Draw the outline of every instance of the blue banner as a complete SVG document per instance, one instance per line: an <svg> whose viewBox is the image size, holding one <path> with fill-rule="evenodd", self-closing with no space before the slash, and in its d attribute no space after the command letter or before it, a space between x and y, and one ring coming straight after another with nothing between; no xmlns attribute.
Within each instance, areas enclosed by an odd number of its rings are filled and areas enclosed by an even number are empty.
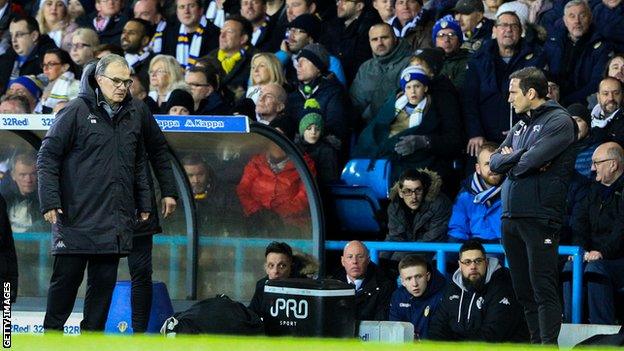
<svg viewBox="0 0 624 351"><path fill-rule="evenodd" d="M163 132L182 132L205 133L249 133L249 119L245 116L209 116L155 115L158 124Z"/></svg>

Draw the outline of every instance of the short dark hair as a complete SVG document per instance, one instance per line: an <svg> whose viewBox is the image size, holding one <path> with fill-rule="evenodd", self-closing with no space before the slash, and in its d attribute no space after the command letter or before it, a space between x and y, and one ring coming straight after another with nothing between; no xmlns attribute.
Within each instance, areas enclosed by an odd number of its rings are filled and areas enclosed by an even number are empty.
<svg viewBox="0 0 624 351"><path fill-rule="evenodd" d="M607 81L611 81L617 83L620 88L620 92L623 88L623 85L621 81L619 79L612 77L605 77L600 81L598 89L598 93L600 90L600 84L601 86L603 82Z"/></svg>
<svg viewBox="0 0 624 351"><path fill-rule="evenodd" d="M283 254L287 256L291 261L293 257L292 249L287 243L283 242L272 241L266 248L265 253L265 257L266 257L271 253Z"/></svg>
<svg viewBox="0 0 624 351"><path fill-rule="evenodd" d="M536 91L538 98L545 99L548 93L548 81L544 72L540 69L531 66L518 70L514 72L509 76L510 80L515 79L519 79L519 86L524 96L528 91L529 89L533 89Z"/></svg>
<svg viewBox="0 0 624 351"><path fill-rule="evenodd" d="M267 0L260 0L265 6L267 4ZM239 0L239 3L242 3L243 0Z"/></svg>
<svg viewBox="0 0 624 351"><path fill-rule="evenodd" d="M250 21L238 14L234 14L229 16L224 20L227 21L234 21L239 22L242 28L242 34L246 34L248 38L247 43L251 42L252 37L253 33L253 26Z"/></svg>
<svg viewBox="0 0 624 351"><path fill-rule="evenodd" d="M396 35L391 25L385 22L379 22L374 24L369 28L378 27L384 27L388 28L390 32L392 37L396 39Z"/></svg>
<svg viewBox="0 0 624 351"><path fill-rule="evenodd" d="M213 66L210 65L206 66L201 66L203 67L194 66L188 69L186 73L200 73L204 75L207 83L216 91L220 90L219 89L220 83L219 73Z"/></svg>
<svg viewBox="0 0 624 351"><path fill-rule="evenodd" d="M602 78L606 78L610 76L608 74L609 72L609 67L611 63L613 60L618 58L620 59L624 59L624 53L616 53L618 54L614 54L607 62L604 68Z"/></svg>
<svg viewBox="0 0 624 351"><path fill-rule="evenodd" d="M414 255L408 255L402 258L398 264L398 268L400 272L403 269L416 266L420 266L425 268L427 272L430 272L430 267L426 259L422 256L413 254Z"/></svg>
<svg viewBox="0 0 624 351"><path fill-rule="evenodd" d="M471 239L463 243L460 248L459 253L460 257L462 253L466 251L473 250L480 250L485 258L486 254L485 250L483 246L479 241Z"/></svg>
<svg viewBox="0 0 624 351"><path fill-rule="evenodd" d="M26 16L18 15L11 20L11 23L16 23L22 21L26 21L27 25L27 28L29 32L38 31L36 32L41 33L40 29L39 24L35 18L31 16Z"/></svg>
<svg viewBox="0 0 624 351"><path fill-rule="evenodd" d="M32 112L30 106L28 99L25 96L16 94L12 94L8 95L6 94L0 99L0 103L7 101L8 102L14 102L24 111L23 113L28 113ZM16 111L16 112L13 113L22 113Z"/></svg>
<svg viewBox="0 0 624 351"><path fill-rule="evenodd" d="M488 141L486 142L485 142L481 145L479 153L484 150L486 150L490 152L492 152L496 151L499 147L499 146L497 143Z"/></svg>
<svg viewBox="0 0 624 351"><path fill-rule="evenodd" d="M69 71L77 75L78 71L76 65L67 51L55 47L47 50L41 57L41 65L43 65L43 61L46 54L52 54L56 56L59 60L61 64L65 64L69 65Z"/></svg>
<svg viewBox="0 0 624 351"><path fill-rule="evenodd" d="M151 39L155 32L155 29L153 25L149 22L141 18L133 18L127 21L130 22L135 22L141 24L143 28L143 36L146 36Z"/></svg>
<svg viewBox="0 0 624 351"><path fill-rule="evenodd" d="M424 189L424 194L428 194L427 193L431 185L431 179L429 175L423 171L415 169L408 169L401 174L398 181L399 189L403 189L403 183L406 181L416 181L416 180L420 181Z"/></svg>
<svg viewBox="0 0 624 351"><path fill-rule="evenodd" d="M32 152L23 152L18 154L12 159L11 166L12 170L14 170L17 163L19 163L30 166L35 165L36 165L37 159L36 154Z"/></svg>
<svg viewBox="0 0 624 351"><path fill-rule="evenodd" d="M184 166L189 165L201 165L207 168L209 168L207 163L206 161L200 154L196 153L190 153L182 158L180 163Z"/></svg>

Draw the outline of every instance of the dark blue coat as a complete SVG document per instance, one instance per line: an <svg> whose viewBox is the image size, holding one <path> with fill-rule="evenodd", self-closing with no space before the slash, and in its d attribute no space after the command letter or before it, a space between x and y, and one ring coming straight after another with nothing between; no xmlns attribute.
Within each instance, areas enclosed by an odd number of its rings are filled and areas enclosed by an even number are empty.
<svg viewBox="0 0 624 351"><path fill-rule="evenodd" d="M594 6L592 10L593 18L593 22L596 26L598 31L607 39L613 42L614 46L615 52L624 52L624 4L621 3L613 9L610 9L601 2Z"/></svg>
<svg viewBox="0 0 624 351"><path fill-rule="evenodd" d="M597 91L606 64L612 49L611 43L605 39L603 35L596 31L594 27L590 27L591 38L585 43L580 56L575 57L574 61L574 67L570 68L572 73L564 77L560 77L564 62L563 62L565 46L565 41L568 40L568 30L563 26L556 26L556 31L550 35L544 47L545 58L547 62L549 71L555 76L559 78L558 82L561 87L561 102L563 106L567 106L573 103L585 103L588 96Z"/></svg>
<svg viewBox="0 0 624 351"><path fill-rule="evenodd" d="M396 289L392 295L390 304L389 321L396 321L411 322L414 326L415 337L419 339L427 339L429 320L437 308L443 295L447 282L443 275L436 270L433 270L426 290L423 295L419 297L414 297L403 285Z"/></svg>
<svg viewBox="0 0 624 351"><path fill-rule="evenodd" d="M500 143L504 140L503 132L511 128L509 121L510 109L508 100L509 75L515 71L526 67L533 66L540 68L544 68L544 59L540 48L531 46L522 39L519 43L519 49L517 54L513 56L509 63L505 65L500 57L496 40L491 40L484 43L481 49L474 54L473 58L469 60L462 97L468 138L480 136L484 137L488 140ZM514 113L513 120L514 125L518 119Z"/></svg>

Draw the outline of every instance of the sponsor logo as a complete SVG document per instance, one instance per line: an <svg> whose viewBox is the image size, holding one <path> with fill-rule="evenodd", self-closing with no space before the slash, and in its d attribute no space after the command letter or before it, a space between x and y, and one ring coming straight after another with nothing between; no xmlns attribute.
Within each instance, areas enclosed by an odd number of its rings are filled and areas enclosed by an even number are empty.
<svg viewBox="0 0 624 351"><path fill-rule="evenodd" d="M481 310L483 305L484 301L483 297L479 297L476 302L476 305L479 310Z"/></svg>
<svg viewBox="0 0 624 351"><path fill-rule="evenodd" d="M451 295L449 298L450 301L461 298L458 296L460 295Z"/></svg>
<svg viewBox="0 0 624 351"><path fill-rule="evenodd" d="M510 305L510 304L509 300L505 297L499 301L499 304Z"/></svg>
<svg viewBox="0 0 624 351"><path fill-rule="evenodd" d="M299 319L304 319L308 317L308 303L306 300L302 300L288 299L278 298L273 306L271 306L270 311L271 316L276 317L279 315L280 311L285 311L287 318L293 317Z"/></svg>
<svg viewBox="0 0 624 351"><path fill-rule="evenodd" d="M411 304L409 303L399 303L399 307L407 308L411 307Z"/></svg>

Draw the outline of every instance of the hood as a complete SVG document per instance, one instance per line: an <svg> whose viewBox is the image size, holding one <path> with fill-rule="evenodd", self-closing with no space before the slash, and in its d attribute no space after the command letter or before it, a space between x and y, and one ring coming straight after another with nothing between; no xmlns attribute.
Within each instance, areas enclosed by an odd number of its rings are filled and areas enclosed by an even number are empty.
<svg viewBox="0 0 624 351"><path fill-rule="evenodd" d="M418 171L423 172L430 178L431 184L425 196L424 201L430 203L434 201L437 197L439 195L442 184L442 178L434 171L424 168L426 169L418 169ZM399 183L397 180L394 184L390 190L390 201L395 201L398 197L399 187Z"/></svg>
<svg viewBox="0 0 624 351"><path fill-rule="evenodd" d="M493 275L497 270L501 268L501 266L498 259L494 257L490 257L492 258L488 258L488 265L486 273L485 285L489 283ZM458 268L453 275L452 279L455 284L463 290L461 291L467 291L467 290L463 283L462 278L461 270Z"/></svg>
<svg viewBox="0 0 624 351"><path fill-rule="evenodd" d="M400 60L404 58L406 53L410 51L408 42L402 39L398 39L398 42L394 49L385 56L377 56L373 53L373 59L377 61L379 64L384 65L395 60Z"/></svg>
<svg viewBox="0 0 624 351"><path fill-rule="evenodd" d="M531 110L531 114L530 116L526 115L528 116L530 120L533 120L551 112L558 109L566 113L564 114L569 115L569 112L565 109L558 103L552 100L547 100L546 102L534 110Z"/></svg>
<svg viewBox="0 0 624 351"><path fill-rule="evenodd" d="M98 86L95 77L95 72L97 61L93 61L84 66L82 76L80 82L80 87L78 96L86 100L90 105L95 106L97 103L96 91L95 91ZM132 99L129 90L121 105L125 104Z"/></svg>

